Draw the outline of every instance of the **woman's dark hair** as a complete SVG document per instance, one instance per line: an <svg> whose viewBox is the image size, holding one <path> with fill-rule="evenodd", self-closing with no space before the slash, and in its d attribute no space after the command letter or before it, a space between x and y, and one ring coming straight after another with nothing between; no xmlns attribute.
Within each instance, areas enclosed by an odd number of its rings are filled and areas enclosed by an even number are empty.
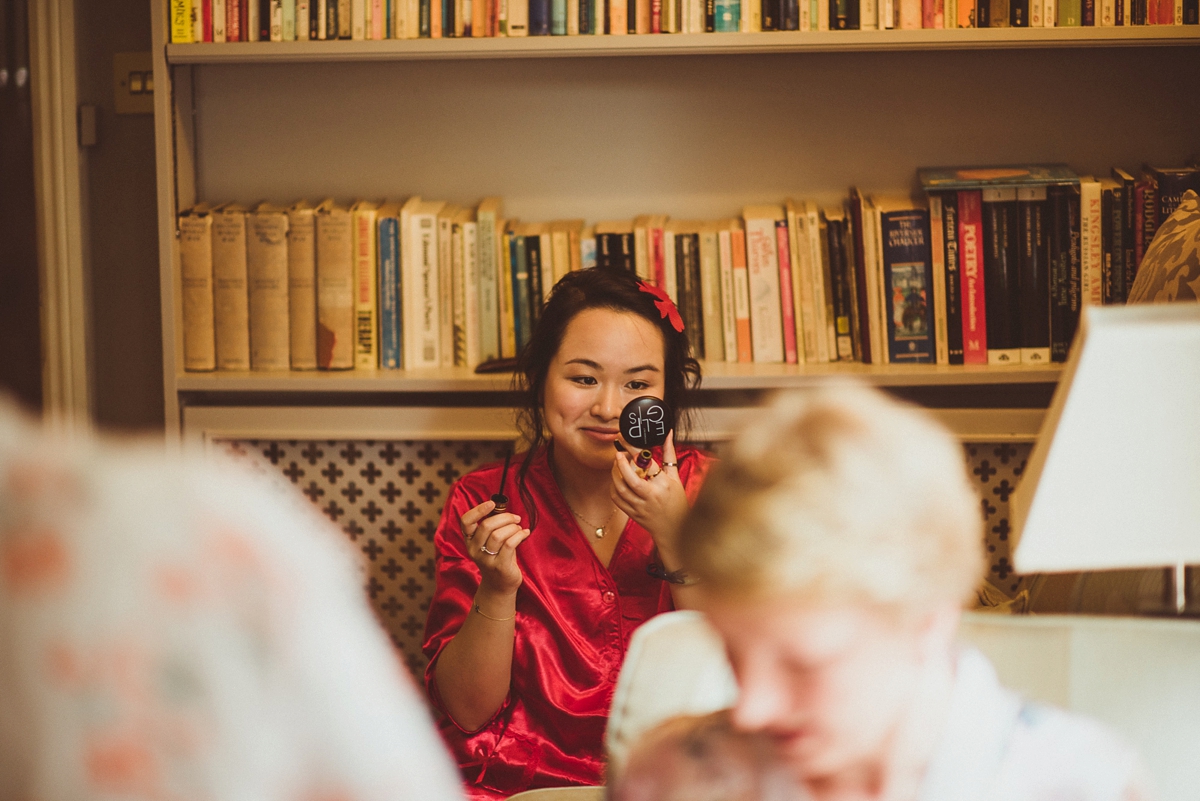
<svg viewBox="0 0 1200 801"><path fill-rule="evenodd" d="M675 413L676 431L686 431L693 395L701 380L700 364L692 355L687 331L677 331L655 305L655 296L641 289L642 283L633 273L592 268L568 273L556 284L541 311L529 340L519 353L514 384L521 400L517 424L529 447L518 474L518 489L531 520L530 525L536 525L536 512L525 483L527 472L538 450L547 444L542 408L542 394L551 362L558 351L569 323L581 312L597 308L635 314L652 323L662 334L664 346L664 400Z"/></svg>

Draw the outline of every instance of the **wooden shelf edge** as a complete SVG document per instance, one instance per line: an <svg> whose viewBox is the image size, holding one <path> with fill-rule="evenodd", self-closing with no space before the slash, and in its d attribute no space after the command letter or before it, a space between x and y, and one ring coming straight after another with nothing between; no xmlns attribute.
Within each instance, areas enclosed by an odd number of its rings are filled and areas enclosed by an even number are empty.
<svg viewBox="0 0 1200 801"><path fill-rule="evenodd" d="M796 32L517 37L359 41L315 41L167 44L167 61L172 64L192 64L460 59L749 54L807 52L1057 48L1200 45L1200 26L1133 26L1125 27L936 29Z"/></svg>
<svg viewBox="0 0 1200 801"><path fill-rule="evenodd" d="M719 363L704 365L702 390L749 390L795 388L836 377L853 377L878 386L943 386L1056 383L1061 372L1059 365L1000 367L836 364L828 365L751 365ZM176 392L265 393L367 393L503 392L511 390L511 374L476 375L465 368L423 371L373 372L187 373L175 377Z"/></svg>

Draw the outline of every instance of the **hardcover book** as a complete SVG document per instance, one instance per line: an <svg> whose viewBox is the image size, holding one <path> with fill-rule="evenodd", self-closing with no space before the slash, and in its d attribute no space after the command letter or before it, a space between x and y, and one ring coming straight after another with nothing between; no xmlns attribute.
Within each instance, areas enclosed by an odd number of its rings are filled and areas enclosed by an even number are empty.
<svg viewBox="0 0 1200 801"><path fill-rule="evenodd" d="M289 328L289 302L288 217L285 208L262 202L248 218L247 245L247 271L249 295L250 353L251 370L286 370L290 369Z"/></svg>
<svg viewBox="0 0 1200 801"><path fill-rule="evenodd" d="M964 364L963 333L963 323L962 278L960 266L960 258L957 192L941 194L942 218L945 266L944 276L945 282L947 323L946 328L948 360L949 364Z"/></svg>
<svg viewBox="0 0 1200 801"><path fill-rule="evenodd" d="M746 256L745 231L737 225L730 231L734 297L735 304L734 308L737 335L737 361L741 363L750 363L754 361L750 315L750 289Z"/></svg>
<svg viewBox="0 0 1200 801"><path fill-rule="evenodd" d="M322 369L351 369L354 365L353 333L354 329L354 262L352 217L349 209L327 199L316 208L317 305L318 310L317 347L318 367Z"/></svg>
<svg viewBox="0 0 1200 801"><path fill-rule="evenodd" d="M988 364L987 352L986 291L983 273L982 232L982 200L980 190L958 191L958 233L960 272L962 283L962 327L964 364Z"/></svg>
<svg viewBox="0 0 1200 801"><path fill-rule="evenodd" d="M937 364L949 364L948 344L946 330L945 244L942 219L942 196L934 194L928 197L928 208L930 224L930 251L932 282L932 300L934 327L935 360Z"/></svg>
<svg viewBox="0 0 1200 801"><path fill-rule="evenodd" d="M934 340L934 323L931 299L932 289L932 271L929 238L929 215L927 210L911 208L911 204L892 204L881 201L879 211L882 246L882 271L889 361L895 363L933 363L936 359Z"/></svg>
<svg viewBox="0 0 1200 801"><path fill-rule="evenodd" d="M1100 183L1087 176L1080 180L1080 213L1081 303L1093 305L1102 305L1103 299L1102 201Z"/></svg>
<svg viewBox="0 0 1200 801"><path fill-rule="evenodd" d="M1050 305L1049 258L1046 225L1047 187L1023 187L1017 190L1018 258L1018 273L1020 293L1020 331L1021 359L1022 363L1043 364L1050 361Z"/></svg>
<svg viewBox="0 0 1200 801"><path fill-rule="evenodd" d="M200 204L180 213L178 222L183 324L184 369L188 371L210 371L216 368L214 316L213 259L213 220L209 204Z"/></svg>
<svg viewBox="0 0 1200 801"><path fill-rule="evenodd" d="M404 364L406 369L437 367L441 363L440 340L440 280L438 260L437 216L444 206L442 202L424 201L415 195L405 203L401 211L401 281L406 290L402 296L402 345L404 349Z"/></svg>
<svg viewBox="0 0 1200 801"><path fill-rule="evenodd" d="M499 263L498 222L501 215L499 198L492 197L484 200L479 204L476 214L477 222L478 260L480 296L479 302L480 348L480 360L484 361L499 358L501 354L500 343L499 284Z"/></svg>
<svg viewBox="0 0 1200 801"><path fill-rule="evenodd" d="M990 186L1018 186L1068 184L1077 183L1078 177L1068 166L1060 164L1044 165L1026 165L987 167L943 167L918 169L918 180L926 192L945 190L978 189Z"/></svg>
<svg viewBox="0 0 1200 801"><path fill-rule="evenodd" d="M1050 341L1052 362L1065 362L1077 326L1080 308L1079 203L1078 186L1048 187L1048 209L1050 216L1049 236L1050 280Z"/></svg>
<svg viewBox="0 0 1200 801"><path fill-rule="evenodd" d="M704 346L705 358L711 361L723 361L725 356L724 330L721 291L721 279L717 223L705 223L699 227L699 283L700 293L699 304L704 337Z"/></svg>
<svg viewBox="0 0 1200 801"><path fill-rule="evenodd" d="M1017 188L990 188L981 190L982 206L982 241L988 364L1015 364L1021 362L1020 316L1021 312L1018 259Z"/></svg>
<svg viewBox="0 0 1200 801"><path fill-rule="evenodd" d="M783 362L785 357L782 324L781 292L777 250L776 220L782 217L782 209L775 206L747 206L743 212L746 241L747 265L750 294L750 310L753 358L755 362Z"/></svg>
<svg viewBox="0 0 1200 801"><path fill-rule="evenodd" d="M378 286L379 367L383 369L400 369L402 365L401 337L402 319L400 304L402 289L400 274L400 247L401 203L389 202L380 206L377 213Z"/></svg>
<svg viewBox="0 0 1200 801"><path fill-rule="evenodd" d="M378 368L377 313L377 297L378 277L377 273L376 224L378 204L367 201L359 201L351 209L353 232L354 271L354 326L355 330L354 349L354 366L358 369L373 370Z"/></svg>
<svg viewBox="0 0 1200 801"><path fill-rule="evenodd" d="M246 208L233 203L220 206L213 213L213 242L212 246L215 344L217 370L250 370L249 320L246 237Z"/></svg>

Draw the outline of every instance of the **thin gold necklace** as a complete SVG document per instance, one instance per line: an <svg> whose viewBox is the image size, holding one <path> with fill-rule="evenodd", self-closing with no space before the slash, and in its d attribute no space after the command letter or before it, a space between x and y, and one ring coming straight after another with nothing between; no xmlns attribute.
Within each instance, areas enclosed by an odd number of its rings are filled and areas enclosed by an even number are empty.
<svg viewBox="0 0 1200 801"><path fill-rule="evenodd" d="M589 528L593 529L596 537L600 539L604 537L608 526L616 510L614 506L609 515L601 526L597 526L577 512L566 499L564 494L564 500L575 517Z"/></svg>

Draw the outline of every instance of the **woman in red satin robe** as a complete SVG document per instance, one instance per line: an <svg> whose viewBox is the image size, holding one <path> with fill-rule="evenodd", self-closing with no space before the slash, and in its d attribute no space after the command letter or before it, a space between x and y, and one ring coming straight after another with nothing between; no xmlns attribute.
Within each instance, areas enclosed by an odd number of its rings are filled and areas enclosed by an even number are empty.
<svg viewBox="0 0 1200 801"><path fill-rule="evenodd" d="M487 465L463 477L452 489L435 536L438 576L426 626L427 685L444 737L455 755L472 798L491 799L538 787L604 783L603 737L616 678L633 630L650 617L686 604L689 591L675 547L675 533L699 487L711 458L691 447L675 448L672 435L641 474L617 448L619 414L627 402L643 394L660 397L680 413L700 379L678 312L666 296L628 274L594 270L572 272L557 284L520 359L519 374L525 401L520 423L531 449L516 456L501 487L504 465ZM507 511L495 514L494 492L508 496Z"/></svg>

